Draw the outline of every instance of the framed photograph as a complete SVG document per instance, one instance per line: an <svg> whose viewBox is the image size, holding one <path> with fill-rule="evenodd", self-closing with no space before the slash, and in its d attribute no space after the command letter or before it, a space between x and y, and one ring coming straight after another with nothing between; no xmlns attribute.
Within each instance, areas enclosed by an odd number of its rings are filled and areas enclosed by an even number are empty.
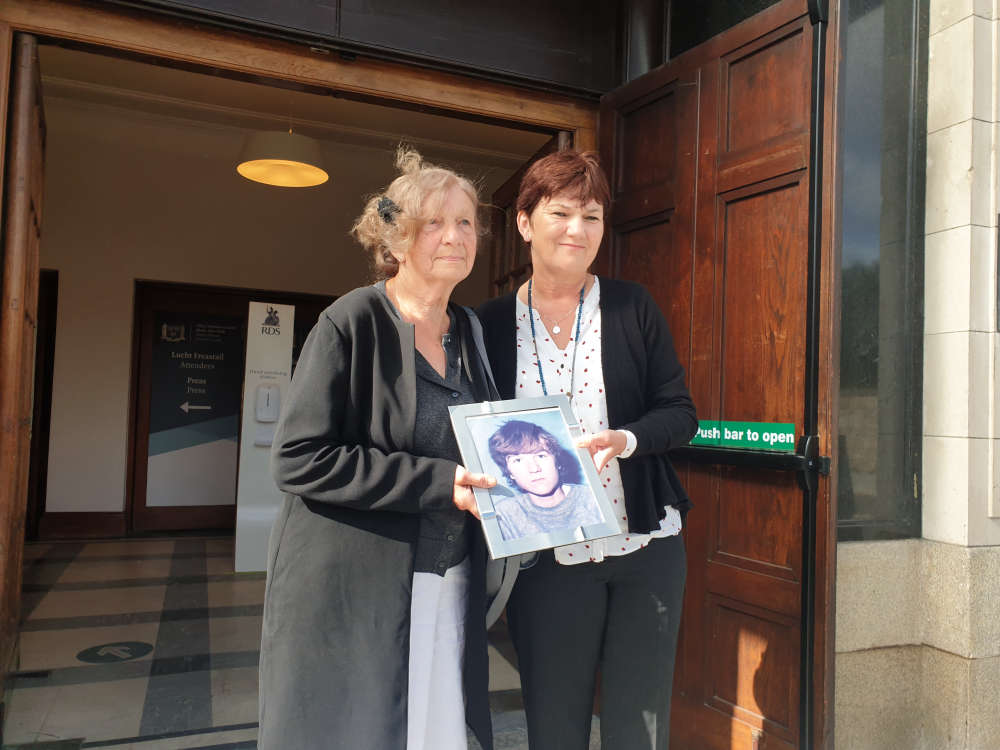
<svg viewBox="0 0 1000 750"><path fill-rule="evenodd" d="M492 490L474 489L490 554L494 559L619 534L620 529L588 451L574 446L582 433L565 396L559 395L453 406L449 410L458 445L467 470L496 476L498 483Z"/></svg>

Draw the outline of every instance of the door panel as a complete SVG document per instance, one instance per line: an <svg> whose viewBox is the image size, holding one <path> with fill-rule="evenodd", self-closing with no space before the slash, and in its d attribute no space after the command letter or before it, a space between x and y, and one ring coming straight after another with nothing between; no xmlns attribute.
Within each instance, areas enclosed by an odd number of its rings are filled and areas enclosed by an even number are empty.
<svg viewBox="0 0 1000 750"><path fill-rule="evenodd" d="M42 220L43 176L45 128L36 39L28 34L11 37L9 28L0 26L0 78L5 78L11 61L9 122L3 210L2 303L0 307L0 451L0 633L0 678L11 665L19 620L22 560L32 417L32 379L37 318L40 231ZM0 89L4 88L7 80L0 80Z"/></svg>
<svg viewBox="0 0 1000 750"><path fill-rule="evenodd" d="M613 250L597 260L607 274L642 281L658 301L671 327L679 357L686 366L691 355L692 284L694 261L693 242L694 194L687 186L694 185L694 155L696 151L697 119L681 116L697 108L700 85L697 75L681 79L670 70L662 68L633 83L637 90L618 108L602 108L601 147L604 163L615 167L608 170L612 190L611 233L614 238Z"/></svg>
<svg viewBox="0 0 1000 750"><path fill-rule="evenodd" d="M677 163L676 148L663 148L663 144L677 143L677 89L672 87L662 92L657 92L632 106L623 108L619 127L630 132L635 132L637 137L623 141L621 147L621 169L616 175L615 192L620 196L649 187L670 186L675 178Z"/></svg>
<svg viewBox="0 0 1000 750"><path fill-rule="evenodd" d="M763 726L788 742L795 742L797 722L796 712L797 682L788 679L789 675L797 676L799 655L797 646L798 624L796 617L774 618L768 611L731 598L712 596L709 601L712 622L711 631L716 647L709 655L707 672L711 677L711 684L706 694L706 704L755 726ZM741 668L733 675L731 657L734 653Z"/></svg>
<svg viewBox="0 0 1000 750"><path fill-rule="evenodd" d="M669 301L663 311L672 330L676 332L674 343L679 353L689 351L691 342L690 327L691 286L687 280L691 277L691 254L677 253L675 262L671 264L670 272L665 274L660 255L676 247L677 222L661 221L621 234L622 247L620 273L623 278L641 279L656 299Z"/></svg>
<svg viewBox="0 0 1000 750"><path fill-rule="evenodd" d="M723 126L725 135L719 157L725 161L725 155L761 146L772 139L785 139L791 134L808 130L810 122L809 103L809 65L811 51L809 40L812 28L807 24L795 23L762 36L755 41L721 57L722 83L722 100L725 104ZM761 117L761 112L767 112L767 117Z"/></svg>
<svg viewBox="0 0 1000 750"><path fill-rule="evenodd" d="M809 250L811 90L814 28L802 1L786 0L603 98L601 114L601 147L613 188L612 222L599 267L610 274L642 282L658 302L671 327L701 419L794 423L798 437L805 434L812 393L808 383L810 276ZM808 673L803 661L812 603L805 601L806 506L817 496L804 492L797 473L775 465L773 455L688 449L674 459L695 505L687 520L688 577L675 683L672 731L677 747L691 750L801 748L808 724L801 715Z"/></svg>
<svg viewBox="0 0 1000 750"><path fill-rule="evenodd" d="M720 412L730 419L770 422L796 422L801 429L804 392L805 322L805 299L807 284L807 255L800 250L806 245L808 187L797 175L766 182L719 196L718 273L721 283L715 295L722 307L720 371L722 375Z"/></svg>
<svg viewBox="0 0 1000 750"><path fill-rule="evenodd" d="M768 475L758 470L725 467L719 482L720 493L713 547L709 564L726 565L750 572L756 572L795 582L800 579L801 557L798 536L790 530L801 523L801 504L795 496L799 491L794 476L784 472ZM726 497L720 496L724 488ZM767 513L759 512L766 507Z"/></svg>

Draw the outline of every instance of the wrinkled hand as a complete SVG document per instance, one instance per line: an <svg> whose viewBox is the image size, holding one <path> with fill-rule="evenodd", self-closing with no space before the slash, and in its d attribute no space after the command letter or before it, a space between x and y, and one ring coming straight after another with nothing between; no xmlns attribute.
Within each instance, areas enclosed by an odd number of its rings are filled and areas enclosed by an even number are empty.
<svg viewBox="0 0 1000 750"><path fill-rule="evenodd" d="M616 430L605 430L600 432L580 438L576 443L577 447L584 448L588 450L592 457L598 472L602 470L610 460L623 452L627 445L627 440L623 432Z"/></svg>
<svg viewBox="0 0 1000 750"><path fill-rule="evenodd" d="M460 464L456 469L453 496L453 502L458 509L471 512L477 519L481 519L472 489L472 487L487 489L494 487L497 483L494 477L484 474L476 474L468 471Z"/></svg>

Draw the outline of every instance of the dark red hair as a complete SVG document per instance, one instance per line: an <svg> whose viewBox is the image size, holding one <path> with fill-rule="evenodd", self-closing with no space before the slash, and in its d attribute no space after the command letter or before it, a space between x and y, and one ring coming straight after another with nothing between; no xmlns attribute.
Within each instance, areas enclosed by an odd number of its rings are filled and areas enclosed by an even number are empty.
<svg viewBox="0 0 1000 750"><path fill-rule="evenodd" d="M516 206L518 212L524 211L529 216L541 200L560 194L567 194L583 203L594 200L602 205L606 215L610 207L610 189L596 152L591 151L583 152L568 149L551 154L535 162L529 167L521 181Z"/></svg>

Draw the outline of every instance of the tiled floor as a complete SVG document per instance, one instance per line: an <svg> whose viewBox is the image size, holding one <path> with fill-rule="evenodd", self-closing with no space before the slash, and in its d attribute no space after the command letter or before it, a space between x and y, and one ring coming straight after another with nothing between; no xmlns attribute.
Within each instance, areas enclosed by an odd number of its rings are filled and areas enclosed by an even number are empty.
<svg viewBox="0 0 1000 750"><path fill-rule="evenodd" d="M217 750L257 747L257 668L264 582L263 574L234 574L232 539L181 538L171 539L28 545L25 552L24 587L19 672L12 677L3 747L148 749L199 748ZM491 632L491 697L497 750L527 749L517 670L512 666L513 652L502 626ZM80 658L87 649L104 663L89 663Z"/></svg>

